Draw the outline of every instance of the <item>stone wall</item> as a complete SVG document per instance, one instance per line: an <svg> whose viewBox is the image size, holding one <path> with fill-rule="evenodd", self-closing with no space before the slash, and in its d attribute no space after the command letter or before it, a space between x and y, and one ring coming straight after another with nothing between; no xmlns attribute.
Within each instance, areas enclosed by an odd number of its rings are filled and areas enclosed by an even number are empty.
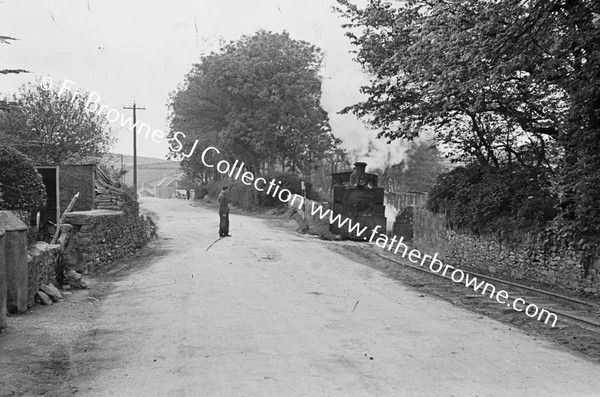
<svg viewBox="0 0 600 397"><path fill-rule="evenodd" d="M583 251L575 249L572 245L562 246L556 243L541 242L536 235L525 235L519 244L508 244L489 236L485 237L475 236L449 228L443 215L434 214L423 208L414 208L414 244L423 252L431 255L438 252L443 262L453 266L505 279L527 284L528 282L539 283L555 290L564 290L600 296L600 258L590 262Z"/></svg>
<svg viewBox="0 0 600 397"><path fill-rule="evenodd" d="M385 197L386 206L389 205L395 208L399 211L404 208L409 207L425 207L429 196L427 193L415 192L400 193L396 192L386 192L384 197Z"/></svg>
<svg viewBox="0 0 600 397"><path fill-rule="evenodd" d="M121 211L124 206L124 198L116 193L114 189L97 186L96 189L97 194L96 199L96 209L101 210L110 210Z"/></svg>
<svg viewBox="0 0 600 397"><path fill-rule="evenodd" d="M39 242L28 248L27 256L29 277L28 282L28 307L33 306L36 292L42 284L56 284L57 280L57 273L56 273L60 250L60 245L51 245L43 242Z"/></svg>
<svg viewBox="0 0 600 397"><path fill-rule="evenodd" d="M129 256L142 246L154 234L154 227L152 221L143 215L137 215L137 211L92 210L92 211L76 212L68 213L65 222L73 226L71 249L67 256L74 262L67 264L79 272L84 272L101 270L114 261Z"/></svg>
<svg viewBox="0 0 600 397"><path fill-rule="evenodd" d="M96 168L95 178L95 190L96 194L95 205L95 209L102 210L113 210L120 211L125 208L126 196L126 192L121 188L119 183L115 182L109 175L100 168Z"/></svg>

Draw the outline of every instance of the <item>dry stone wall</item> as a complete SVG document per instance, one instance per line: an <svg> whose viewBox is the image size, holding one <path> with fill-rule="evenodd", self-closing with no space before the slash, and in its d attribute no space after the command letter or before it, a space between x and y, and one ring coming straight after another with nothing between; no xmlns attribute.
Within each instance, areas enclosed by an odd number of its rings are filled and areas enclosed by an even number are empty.
<svg viewBox="0 0 600 397"><path fill-rule="evenodd" d="M91 211L69 213L65 221L73 226L70 245L71 249L68 256L74 262L67 264L79 272L85 272L101 270L114 261L131 255L141 247L154 234L154 227L152 221L144 215L137 215L137 213L126 211L95 210Z"/></svg>
<svg viewBox="0 0 600 397"><path fill-rule="evenodd" d="M115 210L120 211L124 209L126 201L126 194L119 184L113 181L100 167L96 169L95 191L96 195L95 202L96 209L101 210Z"/></svg>
<svg viewBox="0 0 600 397"><path fill-rule="evenodd" d="M123 199L120 195L118 195L108 187L96 187L97 196L96 197L96 208L100 210L115 210L119 211L123 209L124 204Z"/></svg>
<svg viewBox="0 0 600 397"><path fill-rule="evenodd" d="M29 247L27 254L29 279L28 277L28 307L33 306L36 292L42 285L53 284L57 283L57 265L60 252L60 245L51 245L44 242L39 242L34 245Z"/></svg>
<svg viewBox="0 0 600 397"><path fill-rule="evenodd" d="M475 236L453 230L448 226L443 215L434 214L423 208L415 208L413 221L414 229L414 243L421 251L431 255L437 252L445 263L460 268L522 283L539 283L555 290L563 290L600 296L600 259L588 260L585 252L570 245L561 245L555 242L540 241L539 237L532 235L526 236L519 244L509 244L490 237Z"/></svg>

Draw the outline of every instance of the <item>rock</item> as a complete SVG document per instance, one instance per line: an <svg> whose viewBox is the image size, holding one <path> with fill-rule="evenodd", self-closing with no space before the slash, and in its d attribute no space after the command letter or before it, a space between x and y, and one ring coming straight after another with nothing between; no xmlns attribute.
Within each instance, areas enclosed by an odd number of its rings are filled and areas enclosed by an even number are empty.
<svg viewBox="0 0 600 397"><path fill-rule="evenodd" d="M71 288L76 289L86 289L87 287L86 283L82 280L82 276L74 270L72 269L67 272L67 279Z"/></svg>
<svg viewBox="0 0 600 397"><path fill-rule="evenodd" d="M62 290L65 291L69 291L71 290L71 286L68 284L66 284L62 286Z"/></svg>
<svg viewBox="0 0 600 397"><path fill-rule="evenodd" d="M54 285L56 284L48 284L48 285L54 292L59 298L60 299L64 298L60 290Z"/></svg>
<svg viewBox="0 0 600 397"><path fill-rule="evenodd" d="M53 303L52 299L46 294L45 293L41 291L37 291L36 294L39 299L43 305L52 305Z"/></svg>
<svg viewBox="0 0 600 397"><path fill-rule="evenodd" d="M47 285L43 284L40 286L40 290L46 294L53 302L58 302L61 298L62 300L62 296L60 292L57 288L52 285Z"/></svg>

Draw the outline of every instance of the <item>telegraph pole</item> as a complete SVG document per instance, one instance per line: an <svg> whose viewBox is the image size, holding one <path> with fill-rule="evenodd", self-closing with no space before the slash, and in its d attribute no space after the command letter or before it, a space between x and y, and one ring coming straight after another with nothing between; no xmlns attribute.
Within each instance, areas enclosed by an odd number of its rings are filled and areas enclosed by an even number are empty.
<svg viewBox="0 0 600 397"><path fill-rule="evenodd" d="M123 170L124 170L124 156L125 155L121 154L121 183L125 184L125 178Z"/></svg>
<svg viewBox="0 0 600 397"><path fill-rule="evenodd" d="M133 183L135 191L135 197L137 200L137 137L136 124L137 126L136 119L136 110L147 110L143 107L138 107L134 100L133 107L123 107L123 109L129 110L133 110Z"/></svg>

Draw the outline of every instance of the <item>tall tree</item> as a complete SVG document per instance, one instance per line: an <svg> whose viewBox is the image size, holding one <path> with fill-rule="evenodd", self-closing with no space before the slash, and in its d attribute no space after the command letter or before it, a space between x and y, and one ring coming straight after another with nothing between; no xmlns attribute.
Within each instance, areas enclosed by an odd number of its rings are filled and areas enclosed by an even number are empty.
<svg viewBox="0 0 600 397"><path fill-rule="evenodd" d="M600 2L593 0L456 0L444 1L430 0L398 2L370 0L366 8L360 8L346 0L338 0L340 13L348 18L348 34L357 48L357 59L373 77L369 86L363 87L368 99L345 110L369 119L383 129L381 135L389 139L412 138L424 127L433 128L439 141L453 144L462 159L486 167L498 168L516 166L530 170L540 177L541 195L552 180L560 201L561 217L572 234L597 235L600 231L600 129Z"/></svg>
<svg viewBox="0 0 600 397"><path fill-rule="evenodd" d="M58 87L45 91L37 81L21 87L18 94L14 95L11 101L15 104L13 110L6 112L0 112L0 131L5 137L6 141L33 160L37 165L57 165L78 162L94 157L99 157L106 153L114 140L105 117L97 113L85 110L85 103L86 93L63 93L59 96Z"/></svg>
<svg viewBox="0 0 600 397"><path fill-rule="evenodd" d="M563 125L558 130L557 137L564 152L560 164L560 185L558 190L561 210L558 225L563 235L597 241L600 248L600 142L600 2L592 0L544 1L537 0L529 3L527 13L519 23L510 27L502 48L502 56L513 52L526 53L542 47L544 56L538 58L537 68L533 76L539 81L551 81L565 92L566 108Z"/></svg>
<svg viewBox="0 0 600 397"><path fill-rule="evenodd" d="M262 31L250 36L245 36L224 46L219 52L204 56L186 77L185 83L173 93L170 101L171 119L172 156L183 158L182 165L193 177L204 171L197 152L187 158L197 139L199 147L218 146L228 159L244 161L251 170L258 172L274 171L276 167L282 170L299 171L309 176L312 169L334 145L334 139L331 133L326 112L320 106L321 80L318 74L322 59L321 51L309 43L292 39L286 32L280 34ZM185 139L180 133L178 141L174 140L178 131L185 133Z"/></svg>
<svg viewBox="0 0 600 397"><path fill-rule="evenodd" d="M556 127L560 120L564 91L551 83L532 79L530 74L541 51L500 58L502 34L506 27L515 24L521 16L518 3L510 1L457 0L444 2L430 0L393 3L381 0L371 0L366 8L360 9L347 0L337 0L342 7L337 10L351 21L345 25L349 30L347 34L358 48L356 60L372 75L371 84L362 90L369 96L365 101L344 109L367 119L382 130L379 137L412 139L424 128L433 128L439 143L452 144L457 158L496 167L513 160L527 166L542 166L547 164L548 150L556 135Z"/></svg>
<svg viewBox="0 0 600 397"><path fill-rule="evenodd" d="M385 169L381 175L381 184L387 191L400 192L429 192L435 184L438 176L443 173L445 169L443 163L439 150L428 142L413 143L407 153L407 158L399 163Z"/></svg>

